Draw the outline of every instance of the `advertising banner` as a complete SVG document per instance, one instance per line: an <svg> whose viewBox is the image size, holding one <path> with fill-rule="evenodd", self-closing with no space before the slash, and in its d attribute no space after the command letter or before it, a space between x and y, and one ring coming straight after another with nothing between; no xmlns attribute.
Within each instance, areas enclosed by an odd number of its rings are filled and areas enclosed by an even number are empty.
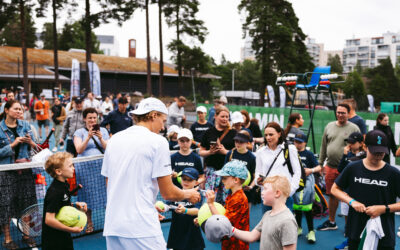
<svg viewBox="0 0 400 250"><path fill-rule="evenodd" d="M71 76L71 80L70 95L71 99L73 96L80 96L80 65L78 60L74 59L72 59Z"/></svg>
<svg viewBox="0 0 400 250"><path fill-rule="evenodd" d="M91 86L90 86L92 91L95 96L97 96L101 95L101 85L100 76L100 72L99 68L95 62L88 62L89 73Z"/></svg>

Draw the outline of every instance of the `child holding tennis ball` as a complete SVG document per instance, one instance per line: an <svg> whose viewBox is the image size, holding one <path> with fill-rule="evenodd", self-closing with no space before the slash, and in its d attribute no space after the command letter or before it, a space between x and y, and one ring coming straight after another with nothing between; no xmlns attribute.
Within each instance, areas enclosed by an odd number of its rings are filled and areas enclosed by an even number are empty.
<svg viewBox="0 0 400 250"><path fill-rule="evenodd" d="M45 164L45 169L47 173L51 175L54 179L47 191L45 196L44 203L42 229L42 250L51 249L73 249L73 243L70 233L80 233L83 229L83 227L69 227L63 224L55 218L60 209L65 206L73 206L85 212L87 211L87 207L86 203L82 202L71 203L71 196L67 179L73 177L74 167L71 154L66 152L59 152L49 157Z"/></svg>
<svg viewBox="0 0 400 250"><path fill-rule="evenodd" d="M238 228L245 231L249 230L249 206L248 201L244 192L242 186L248 175L248 170L242 162L237 160L233 160L225 164L223 168L215 173L222 177L222 181L226 189L230 189L232 193L228 195L225 201L225 208L226 210L224 215L229 219L233 227ZM246 242L232 237L229 239L222 239L222 250L228 250L232 249L239 250L245 250L249 249L249 244ZM219 213L214 204L215 194L211 189L206 192L207 202L212 214L215 215Z"/></svg>
<svg viewBox="0 0 400 250"><path fill-rule="evenodd" d="M204 249L205 247L204 241L199 227L196 226L193 222L194 218L197 217L198 212L201 205L202 205L202 200L194 205L186 200L181 202L169 202L166 204L178 206L177 208L172 214L172 219L169 234L167 246L168 249ZM189 167L182 170L181 181L182 179L182 189L190 189L194 188L197 184L199 177L199 173L196 168Z"/></svg>

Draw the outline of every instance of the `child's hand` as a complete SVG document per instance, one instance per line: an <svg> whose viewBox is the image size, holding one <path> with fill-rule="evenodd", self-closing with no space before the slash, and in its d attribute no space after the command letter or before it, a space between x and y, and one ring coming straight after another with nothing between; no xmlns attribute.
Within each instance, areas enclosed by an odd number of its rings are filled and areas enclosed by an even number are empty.
<svg viewBox="0 0 400 250"><path fill-rule="evenodd" d="M177 178L178 173L174 171L172 173L172 178Z"/></svg>
<svg viewBox="0 0 400 250"><path fill-rule="evenodd" d="M158 218L160 222L161 221L165 219L165 216L164 216L160 214L158 214Z"/></svg>
<svg viewBox="0 0 400 250"><path fill-rule="evenodd" d="M350 145L348 145L344 147L344 155L347 155L350 150Z"/></svg>
<svg viewBox="0 0 400 250"><path fill-rule="evenodd" d="M195 226L199 227L198 218L196 217L193 221L193 222L195 225Z"/></svg>
<svg viewBox="0 0 400 250"><path fill-rule="evenodd" d="M84 202L76 202L75 204L78 209L84 212L87 212L87 204Z"/></svg>
<svg viewBox="0 0 400 250"><path fill-rule="evenodd" d="M71 229L71 233L79 233L85 228L83 227L72 227Z"/></svg>
<svg viewBox="0 0 400 250"><path fill-rule="evenodd" d="M180 203L175 211L175 212L179 214L183 214L185 212L186 208L181 204Z"/></svg>
<svg viewBox="0 0 400 250"><path fill-rule="evenodd" d="M205 194L207 199L207 203L210 204L210 203L213 204L215 200L215 194L213 190L207 190L206 194Z"/></svg>

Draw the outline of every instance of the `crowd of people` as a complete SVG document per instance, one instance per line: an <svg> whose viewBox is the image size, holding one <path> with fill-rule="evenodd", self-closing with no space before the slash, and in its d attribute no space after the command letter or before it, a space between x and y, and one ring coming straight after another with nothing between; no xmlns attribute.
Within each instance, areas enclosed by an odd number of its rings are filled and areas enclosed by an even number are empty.
<svg viewBox="0 0 400 250"><path fill-rule="evenodd" d="M298 237L303 234L302 215L306 217L308 243L317 243L316 230L337 230L336 213L341 203L341 214L346 216L345 238L334 249L358 249L364 228L368 236L360 244L370 244L379 249L395 249L394 212L400 211L400 203L395 202L400 193L400 171L389 163L390 152L400 157L386 113L378 114L375 128L368 133L364 120L356 114L356 100L345 100L336 107L336 120L327 124L322 137L319 158L307 149L307 136L303 129L304 119L300 113L291 113L286 128L275 122L270 122L261 130L256 119L251 119L247 110L230 113L225 96L217 99L210 110L203 106L196 107L197 119L188 130L184 107L187 99L181 96L167 106L157 98L146 98L136 105L132 103L129 95L96 97L90 92L84 97L72 97L70 102L62 96L55 98L51 105L44 94L27 106L10 91L6 94L0 118L0 164L18 163L29 159L29 150L36 147L48 133L51 118L55 132L55 151L65 151L52 155L46 164L46 170L55 180L46 195L44 222L46 226L42 240L44 249L52 249L60 245L71 246L70 233L81 232L83 228L67 229L52 220L56 211L63 204L57 194L65 194L66 180L71 178L71 158L105 154L101 174L107 180L107 201L104 230L108 249L205 249L200 227L204 230L208 239L215 239L222 228L230 228L230 232L219 238L222 249L249 249L249 242L260 240L260 249L296 249ZM34 184L32 170L0 172L0 178L6 190L0 194L1 207L0 222L5 238L2 245L8 249L17 249L10 233L10 219L23 209L36 202L35 193L29 192ZM326 191L329 201L329 218L315 229L312 211L316 184ZM159 224L164 210L153 205L158 193L169 203L178 207L173 211L169 237L166 244ZM213 216L220 218L216 203L223 204L227 221L199 223L196 218L202 203L206 205ZM249 227L250 206L261 202L263 215L259 224L251 231ZM87 233L93 232L91 209L95 201L80 197L77 206L88 215ZM79 177L86 189L95 191L96 187L83 177ZM24 236L23 241L30 246L36 245L32 238ZM28 119L37 121L38 131L29 123ZM32 106L35 115L24 116L24 112L30 112ZM62 237L62 241L55 241L53 236Z"/></svg>

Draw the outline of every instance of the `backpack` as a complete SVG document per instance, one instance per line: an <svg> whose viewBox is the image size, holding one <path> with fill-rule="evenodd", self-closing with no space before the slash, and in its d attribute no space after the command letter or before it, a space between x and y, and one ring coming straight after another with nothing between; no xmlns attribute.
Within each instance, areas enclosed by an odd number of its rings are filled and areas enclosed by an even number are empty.
<svg viewBox="0 0 400 250"><path fill-rule="evenodd" d="M304 189L295 193L293 196L293 200L294 202L293 206L293 210L302 211L311 211L313 206L313 203L315 199L315 194L314 183L315 185L314 177L311 173L307 178L307 185L305 185Z"/></svg>
<svg viewBox="0 0 400 250"><path fill-rule="evenodd" d="M315 198L313 202L312 211L313 218L315 218L320 219L320 218L328 216L329 210L328 204L322 192L317 183L314 185L315 191Z"/></svg>
<svg viewBox="0 0 400 250"><path fill-rule="evenodd" d="M297 158L299 162L301 171L301 175L299 184L299 188L295 191L297 192L303 190L306 185L307 179L306 173L300 158L298 154L297 153ZM290 160L289 149L289 145L286 141L284 144L284 155L285 161L284 165L287 164L289 172L293 177L294 173L292 165Z"/></svg>

